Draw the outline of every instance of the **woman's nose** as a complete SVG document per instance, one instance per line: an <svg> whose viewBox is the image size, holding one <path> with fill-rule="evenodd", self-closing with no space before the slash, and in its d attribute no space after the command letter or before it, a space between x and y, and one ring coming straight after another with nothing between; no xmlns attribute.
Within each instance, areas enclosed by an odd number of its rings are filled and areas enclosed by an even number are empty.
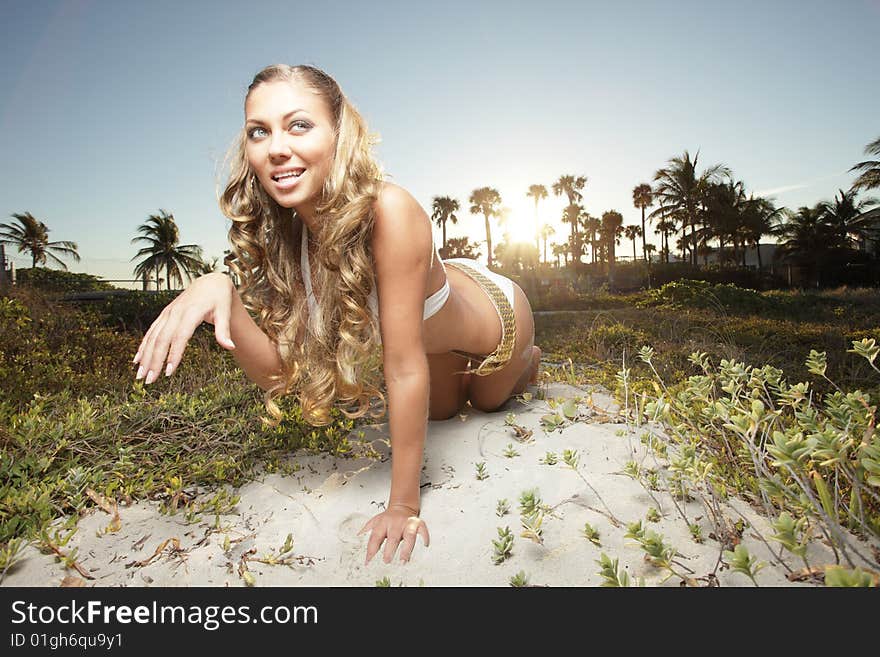
<svg viewBox="0 0 880 657"><path fill-rule="evenodd" d="M269 156L289 156L291 153L289 146L286 142L283 135L281 136L272 138L269 145Z"/></svg>

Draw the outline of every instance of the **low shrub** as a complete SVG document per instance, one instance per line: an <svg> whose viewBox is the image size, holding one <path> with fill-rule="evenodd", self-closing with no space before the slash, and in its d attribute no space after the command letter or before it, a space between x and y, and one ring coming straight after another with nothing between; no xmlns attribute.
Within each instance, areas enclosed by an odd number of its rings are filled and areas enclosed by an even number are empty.
<svg viewBox="0 0 880 657"><path fill-rule="evenodd" d="M83 302L77 305L84 308L92 308L100 314L105 325L125 331L144 334L164 308L179 295L180 291L129 291L123 294L111 296L101 302Z"/></svg>
<svg viewBox="0 0 880 657"><path fill-rule="evenodd" d="M0 382L0 403L19 410L33 399L35 394L47 395L67 390L76 390L78 394L87 395L106 393L124 386L132 377L131 361L139 341L134 335L121 334L101 326L96 316L52 303L34 291L16 290L17 296L0 297Z"/></svg>
<svg viewBox="0 0 880 657"><path fill-rule="evenodd" d="M875 540L880 538L880 437L876 430L876 396L857 390L845 392L827 377L826 354L812 350L805 363L812 377L826 381L834 390L824 395L815 392L812 382L788 383L783 370L767 365L759 367L724 359L716 366L706 353L695 352L688 358L697 371L673 391L655 370L656 394L643 396L639 407L639 421L662 422L663 432L676 447L670 470L675 484L686 480L710 497L735 493L744 496L771 518L782 518L775 528L781 532L783 514L790 514L799 521L792 535L792 527L774 537L804 556L796 547L819 535L841 553L850 567L859 561L873 568L880 566L880 555L853 541L847 532ZM852 343L851 352L869 362L875 376L880 373L873 363L880 350L873 339ZM655 351L644 346L638 357L651 367Z"/></svg>
<svg viewBox="0 0 880 657"><path fill-rule="evenodd" d="M270 472L284 468L283 456L300 447L344 454L352 448L347 439L355 424L334 409L330 425L316 429L304 424L299 409L289 398L281 401L285 419L275 428L264 427L259 418L266 416L261 393L240 371L230 369L218 373L212 382L191 394L159 390L136 383L122 401L103 394L92 398L78 397L69 390L35 398L24 410L0 416L0 440L4 456L0 461L0 544L18 537L34 537L46 523L63 514L78 514L93 505L85 490L90 489L116 500L160 498L173 508L193 497L195 486L241 485L260 469Z"/></svg>
<svg viewBox="0 0 880 657"><path fill-rule="evenodd" d="M691 280L687 279L668 283L658 289L646 291L637 303L641 307L660 306L670 308L694 308L724 310L738 313L751 314L767 310L770 304L759 292L751 289L743 289L731 284L712 284L705 281Z"/></svg>
<svg viewBox="0 0 880 657"><path fill-rule="evenodd" d="M64 293L110 290L116 289L112 284L104 282L97 277L86 273L75 273L62 270L57 270L40 267L16 270L16 285L26 287L45 292Z"/></svg>

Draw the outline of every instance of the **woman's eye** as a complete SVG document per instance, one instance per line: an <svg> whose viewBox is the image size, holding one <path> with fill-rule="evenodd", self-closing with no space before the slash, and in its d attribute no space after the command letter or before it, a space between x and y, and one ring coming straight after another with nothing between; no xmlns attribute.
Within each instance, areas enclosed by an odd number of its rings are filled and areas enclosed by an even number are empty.
<svg viewBox="0 0 880 657"><path fill-rule="evenodd" d="M300 130L308 130L311 126L310 124L304 121L298 120L300 121L295 121L291 123L291 127L295 127Z"/></svg>
<svg viewBox="0 0 880 657"><path fill-rule="evenodd" d="M265 132L264 128L260 127L254 127L249 130L247 134L248 134L248 137L252 138L256 138L256 133L259 131Z"/></svg>

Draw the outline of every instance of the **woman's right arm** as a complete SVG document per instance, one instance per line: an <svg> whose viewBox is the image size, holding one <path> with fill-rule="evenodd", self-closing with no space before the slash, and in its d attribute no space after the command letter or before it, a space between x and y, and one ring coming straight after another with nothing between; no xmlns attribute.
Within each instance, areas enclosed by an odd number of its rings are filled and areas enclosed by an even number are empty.
<svg viewBox="0 0 880 657"><path fill-rule="evenodd" d="M230 278L224 274L216 272L198 278L164 309L145 334L133 362L140 365L136 378L144 378L147 384L154 382L162 371L168 376L177 369L186 346L194 331L203 321L214 325L215 337L219 345L233 352L233 356L250 380L265 390L271 385L270 375L281 371L281 363L276 344L261 330L250 316Z"/></svg>
<svg viewBox="0 0 880 657"><path fill-rule="evenodd" d="M232 302L229 325L229 329L235 346L232 351L233 357L251 381L265 391L273 384L268 375L280 373L282 366L276 343L272 340L260 329L246 309L237 290L230 280L232 291Z"/></svg>

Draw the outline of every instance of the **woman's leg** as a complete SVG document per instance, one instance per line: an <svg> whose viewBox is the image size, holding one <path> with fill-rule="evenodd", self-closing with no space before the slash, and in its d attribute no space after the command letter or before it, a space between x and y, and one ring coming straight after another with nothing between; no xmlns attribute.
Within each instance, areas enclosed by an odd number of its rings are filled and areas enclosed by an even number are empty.
<svg viewBox="0 0 880 657"><path fill-rule="evenodd" d="M472 376L469 387L469 398L473 407L488 412L496 410L514 395L519 394L524 391L528 382L536 382L541 353L540 348L534 346L534 320L531 307L525 294L518 285L514 285L514 312L516 320L516 339L510 361L501 369L486 376Z"/></svg>
<svg viewBox="0 0 880 657"><path fill-rule="evenodd" d="M429 411L429 420L446 420L458 414L467 401L469 374L459 374L455 373L467 369L468 361L460 356L449 353L427 354L430 374Z"/></svg>

